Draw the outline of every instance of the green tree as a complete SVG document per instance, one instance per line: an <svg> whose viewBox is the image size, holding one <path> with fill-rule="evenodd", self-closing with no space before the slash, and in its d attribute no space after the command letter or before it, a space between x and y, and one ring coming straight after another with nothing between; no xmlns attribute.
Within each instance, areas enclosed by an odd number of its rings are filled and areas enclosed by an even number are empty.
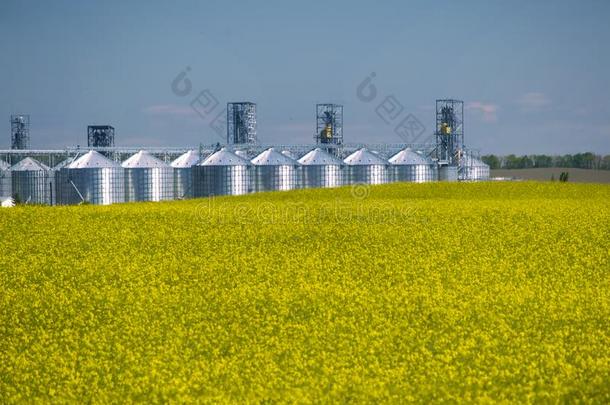
<svg viewBox="0 0 610 405"><path fill-rule="evenodd" d="M596 156L592 153L591 152L587 152L582 154L581 158L582 162L581 163L581 168L590 169L594 169L595 167L595 160Z"/></svg>
<svg viewBox="0 0 610 405"><path fill-rule="evenodd" d="M497 169L501 168L501 163L500 159L496 156L492 154L490 155L485 155L481 157L482 161L491 167L489 168L491 169Z"/></svg>
<svg viewBox="0 0 610 405"><path fill-rule="evenodd" d="M552 156L544 155L534 155L533 157L534 163L534 167L539 168L543 168L552 167L553 163L553 159Z"/></svg>
<svg viewBox="0 0 610 405"><path fill-rule="evenodd" d="M511 154L505 157L505 163L504 167L507 169L514 169L519 168L519 159L513 154Z"/></svg>

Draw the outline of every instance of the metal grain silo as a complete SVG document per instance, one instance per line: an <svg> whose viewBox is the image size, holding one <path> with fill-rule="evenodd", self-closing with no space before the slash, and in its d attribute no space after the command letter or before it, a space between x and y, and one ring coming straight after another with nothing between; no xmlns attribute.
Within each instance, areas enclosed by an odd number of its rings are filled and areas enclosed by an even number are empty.
<svg viewBox="0 0 610 405"><path fill-rule="evenodd" d="M301 164L302 182L302 188L324 188L337 187L343 185L343 177L344 165L342 161L326 152L320 148L315 148L303 156L297 161Z"/></svg>
<svg viewBox="0 0 610 405"><path fill-rule="evenodd" d="M11 178L10 165L4 161L0 160L0 197L12 197L12 189Z"/></svg>
<svg viewBox="0 0 610 405"><path fill-rule="evenodd" d="M76 160L77 159L76 155L75 157L70 157L62 161L56 165L51 168L52 171L56 171L57 172L62 168L66 167Z"/></svg>
<svg viewBox="0 0 610 405"><path fill-rule="evenodd" d="M251 166L250 162L238 156L234 153L223 147L222 149L214 153L192 168L193 178L193 192L195 197L203 197L225 195L241 195L251 192Z"/></svg>
<svg viewBox="0 0 610 405"><path fill-rule="evenodd" d="M233 152L238 156L243 158L247 160L249 160L248 153L246 150L237 150Z"/></svg>
<svg viewBox="0 0 610 405"><path fill-rule="evenodd" d="M296 152L291 151L287 149L285 150L284 150L280 153L294 160L298 160L298 157Z"/></svg>
<svg viewBox="0 0 610 405"><path fill-rule="evenodd" d="M345 180L345 184L356 184L360 183L371 184L382 184L388 182L388 175L387 170L389 162L382 158L372 153L365 148L362 148L349 155L343 162L347 165L346 170L347 172Z"/></svg>
<svg viewBox="0 0 610 405"><path fill-rule="evenodd" d="M278 152L273 148L268 148L250 161L254 166L253 188L255 192L272 191L282 191L295 189L300 187L300 166L298 162Z"/></svg>
<svg viewBox="0 0 610 405"><path fill-rule="evenodd" d="M458 172L458 179L465 181L475 181L488 180L490 176L490 167L479 159L469 153L466 153L462 160L461 165Z"/></svg>
<svg viewBox="0 0 610 405"><path fill-rule="evenodd" d="M57 202L60 205L78 204L84 202L99 205L106 205L114 203L120 203L125 201L125 181L124 170L119 163L112 161L95 151L90 151L76 159L66 166L60 169L56 176Z"/></svg>
<svg viewBox="0 0 610 405"><path fill-rule="evenodd" d="M171 162L171 165L174 169L174 190L175 198L178 199L192 198L193 194L192 167L200 161L200 156L198 152L194 150L189 150Z"/></svg>
<svg viewBox="0 0 610 405"><path fill-rule="evenodd" d="M137 201L161 201L174 199L174 178L173 167L150 154L149 152L141 150L123 162L121 166L125 169L125 198L126 202Z"/></svg>
<svg viewBox="0 0 610 405"><path fill-rule="evenodd" d="M76 157L71 157L64 160L50 169L50 174L49 174L51 185L52 183L51 190L51 194L50 198L51 202L51 205L58 205L58 198L57 196L60 191L57 186L59 174L60 169L66 167L76 159Z"/></svg>
<svg viewBox="0 0 610 405"><path fill-rule="evenodd" d="M408 148L406 148L393 155L389 160L391 165L389 168L391 181L400 182L416 182L418 183L436 181L438 179L438 175L435 163L428 158Z"/></svg>
<svg viewBox="0 0 610 405"><path fill-rule="evenodd" d="M30 204L50 204L51 187L50 176L50 169L45 165L29 157L27 157L22 160L10 168L11 174L12 191L13 195L18 202Z"/></svg>

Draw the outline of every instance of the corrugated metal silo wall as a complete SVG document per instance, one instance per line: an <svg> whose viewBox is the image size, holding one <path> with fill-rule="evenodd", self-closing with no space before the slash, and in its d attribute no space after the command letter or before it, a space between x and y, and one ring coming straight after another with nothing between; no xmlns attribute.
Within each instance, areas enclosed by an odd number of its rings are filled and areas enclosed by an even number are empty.
<svg viewBox="0 0 610 405"><path fill-rule="evenodd" d="M125 197L126 201L162 201L174 199L174 172L172 167L155 167L149 168L144 167L140 168L125 168Z"/></svg>
<svg viewBox="0 0 610 405"><path fill-rule="evenodd" d="M241 166L195 166L192 168L193 184L193 195L196 197L203 197L225 195L240 195L247 194L253 191L252 186L252 166L239 165Z"/></svg>
<svg viewBox="0 0 610 405"><path fill-rule="evenodd" d="M45 170L35 171L23 170L25 171L12 171L11 175L12 193L16 200L22 203L35 204L44 204L49 205L51 202L50 196L52 186L49 175L49 171Z"/></svg>
<svg viewBox="0 0 610 405"><path fill-rule="evenodd" d="M106 168L90 168L74 169L62 168L59 172L56 178L56 187L58 191L57 201L59 205L69 205L82 203L80 193L86 202L97 205L104 205L125 202L125 182L124 169L119 167L108 167Z"/></svg>
<svg viewBox="0 0 610 405"><path fill-rule="evenodd" d="M390 166L391 180L395 182L414 182L419 183L437 181L438 179L438 174L435 165L415 164L413 165L394 165Z"/></svg>
<svg viewBox="0 0 610 405"><path fill-rule="evenodd" d="M343 178L345 169L345 166L337 165L304 165L301 167L302 179L302 188L325 188L338 187L344 184Z"/></svg>
<svg viewBox="0 0 610 405"><path fill-rule="evenodd" d="M192 166L187 168L174 168L174 194L176 199L185 199L193 197L193 185Z"/></svg>
<svg viewBox="0 0 610 405"><path fill-rule="evenodd" d="M0 197L10 197L13 195L12 192L12 186L11 171L9 170L0 170Z"/></svg>
<svg viewBox="0 0 610 405"><path fill-rule="evenodd" d="M299 188L300 184L299 168L291 165L264 165L256 166L255 164L254 169L253 189L255 192L274 191L282 191L291 190Z"/></svg>
<svg viewBox="0 0 610 405"><path fill-rule="evenodd" d="M361 183L368 184L383 184L389 182L387 165L347 165L347 184L357 184Z"/></svg>

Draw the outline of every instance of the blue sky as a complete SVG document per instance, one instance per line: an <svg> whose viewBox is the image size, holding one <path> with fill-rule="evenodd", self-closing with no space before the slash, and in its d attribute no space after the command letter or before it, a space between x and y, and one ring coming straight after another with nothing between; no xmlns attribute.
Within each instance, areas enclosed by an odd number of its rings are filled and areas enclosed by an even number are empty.
<svg viewBox="0 0 610 405"><path fill-rule="evenodd" d="M579 1L413 1L230 1L24 1L2 0L0 6L0 117L5 117L5 135L0 138L0 148L10 147L10 113L30 113L32 147L47 148L86 143L86 125L111 123L117 130L117 145L186 146L217 142L220 138L209 124L227 101L247 100L257 102L259 140L264 143L312 143L316 102L344 103L344 134L346 142L403 142L394 129L377 115L376 107L390 95L403 106L403 115L412 114L432 133L434 126L434 101L438 98L458 98L466 101L466 144L485 153L572 153L586 151L610 153L610 28L610 2L601 0ZM377 98L367 103L357 97L357 86L373 71ZM190 105L205 90L219 102L218 108L197 113ZM191 92L183 96L171 89L173 80L186 69Z"/></svg>

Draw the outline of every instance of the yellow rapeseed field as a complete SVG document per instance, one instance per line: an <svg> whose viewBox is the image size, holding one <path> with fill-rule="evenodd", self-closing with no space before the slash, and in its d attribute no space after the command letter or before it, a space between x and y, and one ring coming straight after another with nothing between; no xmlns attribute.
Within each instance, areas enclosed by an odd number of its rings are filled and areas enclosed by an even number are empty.
<svg viewBox="0 0 610 405"><path fill-rule="evenodd" d="M274 401L303 402L425 402L445 400L532 402L610 402L610 186L549 183L505 183L447 184L437 183L313 190L161 203L68 207L24 207L0 210L0 402L251 402Z"/></svg>

